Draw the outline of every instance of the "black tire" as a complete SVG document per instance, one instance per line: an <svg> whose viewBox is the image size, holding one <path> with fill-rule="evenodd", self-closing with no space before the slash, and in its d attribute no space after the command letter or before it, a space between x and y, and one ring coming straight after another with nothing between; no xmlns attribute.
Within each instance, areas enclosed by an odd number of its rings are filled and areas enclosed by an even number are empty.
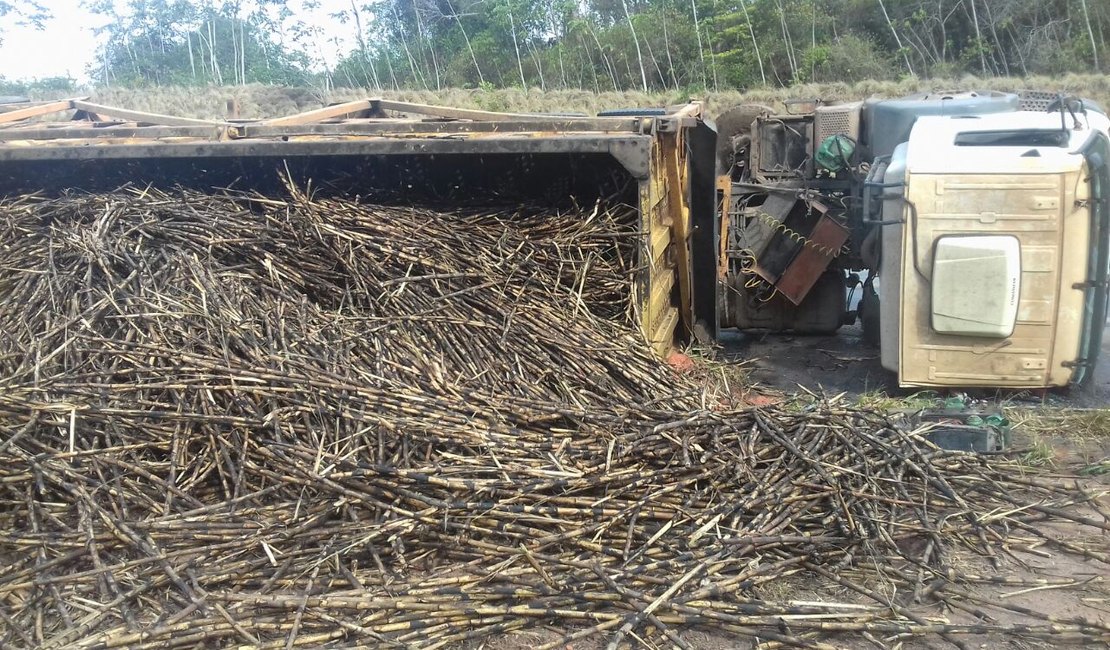
<svg viewBox="0 0 1110 650"><path fill-rule="evenodd" d="M859 316L862 327L864 344L873 347L880 347L880 321L879 298L872 283L868 282L864 285L859 308Z"/></svg>
<svg viewBox="0 0 1110 650"><path fill-rule="evenodd" d="M748 160L736 160L734 143L739 141L738 136L748 136L750 145L751 126L755 119L761 115L774 113L771 108L763 105L752 104L736 106L727 110L716 117L715 122L718 134L717 149L717 175L724 175L730 173L734 165L738 163L746 168ZM746 153L747 147L743 147Z"/></svg>

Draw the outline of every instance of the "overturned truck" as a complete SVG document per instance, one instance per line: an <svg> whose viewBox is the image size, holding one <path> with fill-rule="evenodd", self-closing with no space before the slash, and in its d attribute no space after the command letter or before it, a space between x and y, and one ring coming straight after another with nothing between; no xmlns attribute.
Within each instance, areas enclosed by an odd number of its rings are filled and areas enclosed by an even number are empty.
<svg viewBox="0 0 1110 650"><path fill-rule="evenodd" d="M832 105L789 105L784 115L762 106L740 106L720 116L718 154L727 246L721 299L722 325L747 330L827 333L860 319L865 340L881 347L882 366L897 373L903 386L1049 387L1076 384L1089 380L1098 356L1107 315L1107 277L1110 222L1107 116L1090 102L1035 91L1018 94L962 92Z"/></svg>
<svg viewBox="0 0 1110 650"><path fill-rule="evenodd" d="M700 102L661 110L612 111L595 117L497 113L368 98L289 116L259 120L199 120L107 107L80 99L0 106L0 194L110 190L125 184L279 192L285 179L321 192L369 197L376 202L441 205L516 201L557 206L624 203L638 212L639 247L631 307L645 339L660 354L677 343L715 340L721 328L825 334L859 318L867 339L881 346L883 363L906 386L1049 387L1081 383L1091 376L1106 319L1110 225L1107 117L1091 103L1039 94L961 93L836 105L796 106L783 115L761 106L740 106L709 120Z"/></svg>

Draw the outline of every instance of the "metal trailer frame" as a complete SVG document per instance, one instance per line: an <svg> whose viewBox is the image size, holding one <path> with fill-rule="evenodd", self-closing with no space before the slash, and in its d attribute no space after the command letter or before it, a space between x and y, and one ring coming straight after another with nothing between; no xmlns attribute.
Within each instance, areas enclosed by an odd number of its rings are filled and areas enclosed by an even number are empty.
<svg viewBox="0 0 1110 650"><path fill-rule="evenodd" d="M177 182L173 170L190 169L202 180L209 164L288 164L323 157L341 165L370 160L377 170L398 161L436 161L461 168L503 163L498 169L543 157L550 164L571 164L580 157L614 161L637 184L641 234L633 306L645 339L662 355L677 341L718 336L717 274L721 235L715 191L715 129L704 121L703 104L696 102L666 110L666 114L595 117L502 113L367 98L278 118L251 120L201 120L105 106L79 98L47 102L0 105L0 194L53 186L55 190L73 188L111 168L134 182ZM146 179L143 172L162 165L170 173L160 181Z"/></svg>

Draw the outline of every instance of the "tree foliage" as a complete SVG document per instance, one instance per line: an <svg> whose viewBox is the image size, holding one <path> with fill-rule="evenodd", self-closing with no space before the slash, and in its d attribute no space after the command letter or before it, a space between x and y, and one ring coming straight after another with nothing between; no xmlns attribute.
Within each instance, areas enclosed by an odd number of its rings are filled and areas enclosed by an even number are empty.
<svg viewBox="0 0 1110 650"><path fill-rule="evenodd" d="M32 25L40 27L50 16L49 12L38 0L0 0L0 43L3 43L4 27L10 25Z"/></svg>
<svg viewBox="0 0 1110 650"><path fill-rule="evenodd" d="M143 85L242 84L256 82L293 85L306 83L308 77L309 61L297 39L298 31L287 24L292 14L283 0L228 1L148 0L92 0L84 2L87 9L110 19L103 29L104 44L98 52L92 75L103 84Z"/></svg>
<svg viewBox="0 0 1110 650"><path fill-rule="evenodd" d="M142 85L165 84L316 83L377 88L437 90L450 87L502 87L680 91L905 77L951 77L963 74L1016 76L1070 72L1110 72L1110 3L1105 0L352 0L334 16L352 48L337 61L319 56L338 37L300 22L290 7L317 4L314 0L82 0L85 6L110 19L92 76L104 84ZM0 0L0 11L27 20L42 19L42 6L31 0Z"/></svg>
<svg viewBox="0 0 1110 650"><path fill-rule="evenodd" d="M649 88L653 90L733 87L892 78L904 76L1023 75L1042 73L1109 71L1106 36L1110 31L1110 2L1091 0L581 0L380 0L358 3L357 9L374 21L362 21L360 46L333 69L339 84L398 88L470 87L483 85L614 90Z"/></svg>

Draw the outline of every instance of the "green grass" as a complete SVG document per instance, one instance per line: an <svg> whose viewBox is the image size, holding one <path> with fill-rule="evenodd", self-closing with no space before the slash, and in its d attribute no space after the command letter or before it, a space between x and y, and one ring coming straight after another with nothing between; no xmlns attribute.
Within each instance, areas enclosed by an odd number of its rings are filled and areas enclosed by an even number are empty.
<svg viewBox="0 0 1110 650"><path fill-rule="evenodd" d="M944 406L940 396L934 391L927 390L914 393L908 396L894 397L888 395L882 391L874 391L861 394L857 399L857 404L864 408L883 411L917 411L927 408Z"/></svg>
<svg viewBox="0 0 1110 650"><path fill-rule="evenodd" d="M1110 408L1093 409L1043 408L1028 408L1013 407L1005 409L1007 417L1014 423L1014 427L1035 436L1064 436L1072 440L1110 443Z"/></svg>
<svg viewBox="0 0 1110 650"><path fill-rule="evenodd" d="M1026 452L1019 458L1019 462L1023 465L1030 467L1056 467L1056 456L1054 448L1040 436L1034 436L1032 443Z"/></svg>
<svg viewBox="0 0 1110 650"><path fill-rule="evenodd" d="M705 398L710 403L732 406L740 406L747 395L760 392L760 387L752 383L749 362L732 360L724 361L717 358L715 347L695 345L684 352L693 363L693 368L688 373L689 378L702 386Z"/></svg>
<svg viewBox="0 0 1110 650"><path fill-rule="evenodd" d="M1024 442L1025 454L1018 460L1027 466L1055 468L1063 464L1082 476L1097 477L1110 475L1110 409L1036 408L1010 406L1003 409L1011 421L1015 432Z"/></svg>
<svg viewBox="0 0 1110 650"><path fill-rule="evenodd" d="M1089 464L1079 470L1079 474L1085 476L1103 476L1110 475L1110 458L1107 458L1100 461Z"/></svg>

